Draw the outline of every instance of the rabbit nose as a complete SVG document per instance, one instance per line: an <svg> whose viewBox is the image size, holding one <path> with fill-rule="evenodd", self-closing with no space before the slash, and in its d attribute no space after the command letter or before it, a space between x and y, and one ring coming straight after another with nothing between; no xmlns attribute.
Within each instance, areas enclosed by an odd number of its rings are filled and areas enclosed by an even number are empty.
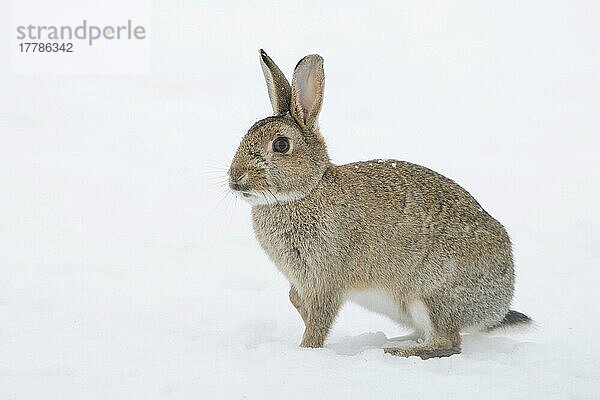
<svg viewBox="0 0 600 400"><path fill-rule="evenodd" d="M230 180L229 184L230 188L236 191L245 191L249 189L248 180L248 173L243 173L239 171L233 171L230 175Z"/></svg>

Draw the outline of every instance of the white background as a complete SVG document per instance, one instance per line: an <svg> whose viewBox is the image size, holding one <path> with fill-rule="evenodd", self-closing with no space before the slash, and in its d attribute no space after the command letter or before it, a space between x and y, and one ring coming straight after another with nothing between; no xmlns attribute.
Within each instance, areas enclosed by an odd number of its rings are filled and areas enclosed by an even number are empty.
<svg viewBox="0 0 600 400"><path fill-rule="evenodd" d="M0 56L0 399L266 398L467 398L593 399L600 388L598 321L600 242L600 163L598 155L600 124L600 3L593 1L351 2L336 6L315 2L284 3L171 1L144 4L139 10L153 19L147 34L152 56L147 74L13 74L7 61L13 32L3 28ZM508 229L514 243L517 283L514 308L533 316L538 328L518 336L465 335L462 355L437 360L403 359L383 354L379 347L389 337L404 333L401 327L350 304L343 309L324 350L298 349L303 324L287 300L287 284L261 251L251 231L249 207L226 194L226 169L243 134L252 123L270 113L270 105L257 56L263 46L286 73L306 54L318 52L325 58L326 92L320 124L335 163L383 157L403 159L425 165L459 182ZM6 1L1 3L0 26L9 27ZM51 2L20 2L31 7L51 7Z"/></svg>

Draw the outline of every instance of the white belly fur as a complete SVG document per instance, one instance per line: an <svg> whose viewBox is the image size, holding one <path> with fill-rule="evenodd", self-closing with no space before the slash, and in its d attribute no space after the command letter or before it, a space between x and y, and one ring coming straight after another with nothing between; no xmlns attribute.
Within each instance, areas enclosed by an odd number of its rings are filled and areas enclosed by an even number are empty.
<svg viewBox="0 0 600 400"><path fill-rule="evenodd" d="M426 306L420 299L416 299L408 303L405 310L401 307L400 303L391 296L384 289L366 289L364 290L352 290L346 293L346 299L355 303L368 310L384 315L397 322L414 328L417 333L426 337L430 335L433 329L433 326L429 316L429 311Z"/></svg>
<svg viewBox="0 0 600 400"><path fill-rule="evenodd" d="M393 299L387 292L382 289L365 289L363 290L352 290L347 293L347 300L351 301L370 311L387 316L388 317L395 321L402 321L406 319L406 315L401 309L399 302Z"/></svg>

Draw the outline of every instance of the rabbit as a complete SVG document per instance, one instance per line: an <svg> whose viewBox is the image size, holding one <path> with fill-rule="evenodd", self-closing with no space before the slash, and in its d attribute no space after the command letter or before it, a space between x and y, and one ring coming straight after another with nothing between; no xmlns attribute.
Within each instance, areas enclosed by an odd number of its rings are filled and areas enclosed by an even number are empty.
<svg viewBox="0 0 600 400"><path fill-rule="evenodd" d="M490 330L513 325L528 325L532 320L524 314L509 309L514 289L514 272L510 239L504 227L484 210L468 192L452 180L422 166L399 160L376 160L340 165L331 163L318 122L324 91L323 57L315 54L304 57L295 67L291 85L278 67L264 50L260 50L260 61L274 114L255 123L244 136L228 171L230 188L251 206L253 228L258 241L270 259L290 283L289 299L304 321L305 328L300 347L322 348L341 306L347 301L353 301L370 310L384 315L414 331L411 335L392 340L383 351L403 357L416 356L423 358L450 356L461 352L461 331L468 329Z"/></svg>

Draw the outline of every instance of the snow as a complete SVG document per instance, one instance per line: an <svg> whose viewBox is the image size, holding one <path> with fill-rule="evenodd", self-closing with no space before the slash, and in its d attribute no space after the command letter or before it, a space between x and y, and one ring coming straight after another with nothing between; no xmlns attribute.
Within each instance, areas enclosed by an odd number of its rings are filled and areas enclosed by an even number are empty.
<svg viewBox="0 0 600 400"><path fill-rule="evenodd" d="M600 196L599 119L600 93L599 8L597 2L414 2L374 7L359 1L341 9L323 3L282 5L182 2L155 4L148 38L152 41L153 73L144 75L22 75L10 73L5 57L0 64L0 399L116 399L305 398L594 399L600 387L600 345L597 341L600 263ZM263 47L287 74L302 56L316 51L325 58L326 92L320 125L335 163L377 159L401 159L423 164L453 179L469 190L488 212L505 224L513 240L518 280L513 308L533 316L538 327L523 334L465 334L462 355L441 359L396 358L380 351L388 338L408 333L385 318L350 304L343 309L324 349L299 349L303 324L287 297L288 286L257 245L251 228L249 207L226 193L226 169L245 130L271 110L256 51Z"/></svg>

